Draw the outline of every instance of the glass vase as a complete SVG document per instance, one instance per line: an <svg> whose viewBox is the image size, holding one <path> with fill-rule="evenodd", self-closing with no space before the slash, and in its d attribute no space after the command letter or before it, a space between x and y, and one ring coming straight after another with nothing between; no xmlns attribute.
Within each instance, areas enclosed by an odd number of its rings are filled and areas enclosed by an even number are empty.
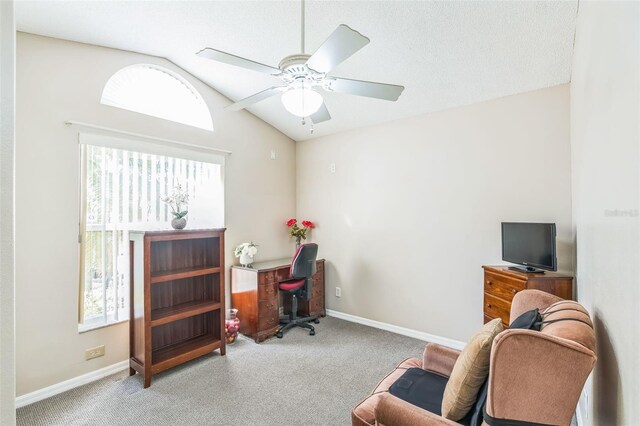
<svg viewBox="0 0 640 426"><path fill-rule="evenodd" d="M237 316L238 309L229 309L226 311L225 330L226 344L233 344L237 339L239 331L240 320Z"/></svg>

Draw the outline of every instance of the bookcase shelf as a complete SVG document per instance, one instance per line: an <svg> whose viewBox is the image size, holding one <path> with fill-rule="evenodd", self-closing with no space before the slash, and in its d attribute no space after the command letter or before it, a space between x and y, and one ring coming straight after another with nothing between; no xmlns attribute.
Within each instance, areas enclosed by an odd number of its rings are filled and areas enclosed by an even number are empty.
<svg viewBox="0 0 640 426"><path fill-rule="evenodd" d="M145 389L150 386L152 375L218 349L223 356L226 350L224 335L224 311L225 307L224 282L224 229L186 231L130 232L131 280L130 361L130 375L140 373L143 377Z"/></svg>
<svg viewBox="0 0 640 426"><path fill-rule="evenodd" d="M212 301L191 301L171 306L154 309L151 314L151 326L153 327L208 312L218 310L220 309L220 303Z"/></svg>
<svg viewBox="0 0 640 426"><path fill-rule="evenodd" d="M152 273L151 279L151 283L157 283L192 277L220 272L220 267L207 267L196 269L187 267L168 271L160 273Z"/></svg>
<svg viewBox="0 0 640 426"><path fill-rule="evenodd" d="M201 356L220 348L224 339L207 334L175 343L153 351L152 356L153 358L152 373L158 373L174 366L174 359L180 359L180 364Z"/></svg>

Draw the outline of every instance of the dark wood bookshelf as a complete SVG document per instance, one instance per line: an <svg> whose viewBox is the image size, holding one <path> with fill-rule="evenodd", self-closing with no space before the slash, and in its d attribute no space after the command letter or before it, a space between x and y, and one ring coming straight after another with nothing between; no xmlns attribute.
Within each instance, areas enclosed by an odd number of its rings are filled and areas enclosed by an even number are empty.
<svg viewBox="0 0 640 426"><path fill-rule="evenodd" d="M130 232L131 279L130 362L130 374L141 373L145 388L150 387L152 375L219 349L224 356L226 348L224 334L225 299L224 290L224 229L209 230Z"/></svg>

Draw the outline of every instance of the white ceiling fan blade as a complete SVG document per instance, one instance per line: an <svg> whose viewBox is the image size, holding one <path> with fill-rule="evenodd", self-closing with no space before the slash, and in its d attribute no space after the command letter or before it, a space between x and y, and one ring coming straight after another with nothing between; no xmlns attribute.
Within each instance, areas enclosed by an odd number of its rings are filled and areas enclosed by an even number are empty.
<svg viewBox="0 0 640 426"><path fill-rule="evenodd" d="M331 119L331 117L325 103L323 101L323 103L318 110L318 111L311 115L310 118L313 123L316 124L327 121Z"/></svg>
<svg viewBox="0 0 640 426"><path fill-rule="evenodd" d="M306 64L310 68L318 72L327 73L334 69L338 65L355 53L370 42L370 40L356 31L341 23L337 28L324 42L308 60Z"/></svg>
<svg viewBox="0 0 640 426"><path fill-rule="evenodd" d="M243 68L262 73L273 75L282 74L280 69L263 64L225 52L210 48L206 48L196 53L200 57L227 64Z"/></svg>
<svg viewBox="0 0 640 426"><path fill-rule="evenodd" d="M331 77L324 80L324 89L330 91L348 94L375 98L385 100L396 101L404 90L404 86L373 82L341 78Z"/></svg>
<svg viewBox="0 0 640 426"><path fill-rule="evenodd" d="M236 111L243 109L256 103L281 93L286 89L286 85L281 87L272 87L264 90L241 100L237 102L226 107L225 109L229 110Z"/></svg>

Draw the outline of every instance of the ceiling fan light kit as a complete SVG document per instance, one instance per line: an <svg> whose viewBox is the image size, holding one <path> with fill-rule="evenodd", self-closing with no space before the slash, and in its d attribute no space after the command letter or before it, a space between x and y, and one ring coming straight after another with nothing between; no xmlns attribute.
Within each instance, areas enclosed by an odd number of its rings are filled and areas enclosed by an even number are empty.
<svg viewBox="0 0 640 426"><path fill-rule="evenodd" d="M282 103L288 112L302 118L307 117L315 124L332 119L321 95L316 89L392 101L396 101L404 89L403 86L341 78L327 75L337 66L369 43L369 39L346 25L341 24L312 55L302 53L288 56L281 60L277 68L207 47L196 54L200 57L270 75L280 79L284 85L269 88L239 101L226 108L232 110L239 110L276 95L280 94ZM302 2L301 49L304 53L304 0Z"/></svg>
<svg viewBox="0 0 640 426"><path fill-rule="evenodd" d="M309 117L317 111L323 103L323 98L319 93L313 90L304 87L302 88L296 88L290 89L283 93L281 97L281 100L286 110L292 114L299 117Z"/></svg>

